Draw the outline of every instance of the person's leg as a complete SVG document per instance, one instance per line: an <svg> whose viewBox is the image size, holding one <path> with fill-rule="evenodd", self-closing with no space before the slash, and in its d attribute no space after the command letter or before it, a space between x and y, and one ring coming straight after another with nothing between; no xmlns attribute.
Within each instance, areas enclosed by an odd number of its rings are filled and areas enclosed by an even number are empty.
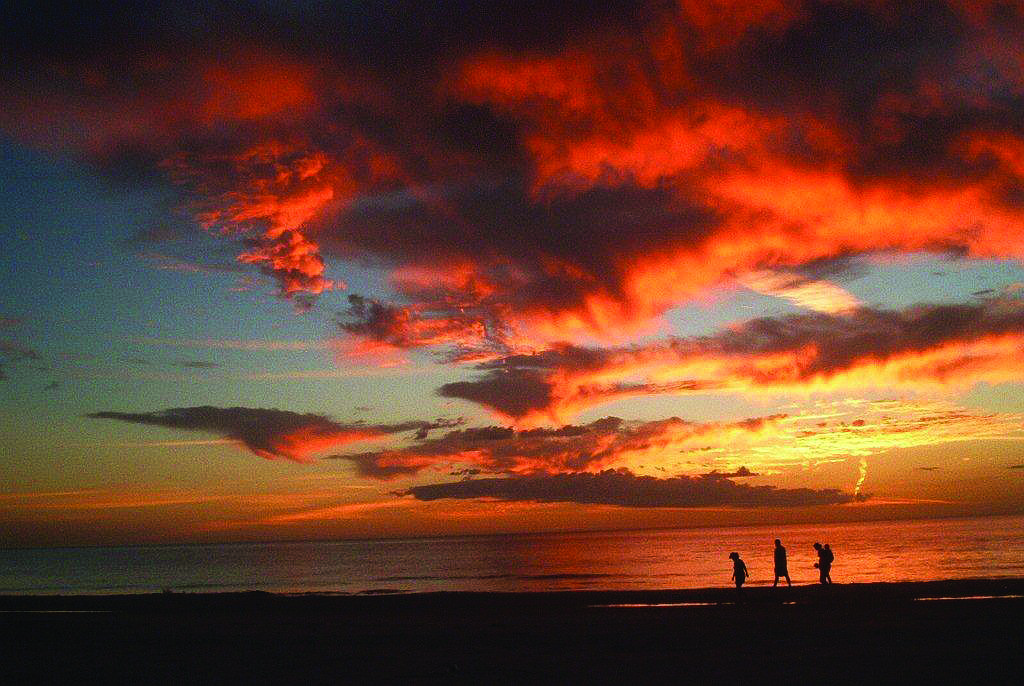
<svg viewBox="0 0 1024 686"><path fill-rule="evenodd" d="M785 578L788 586L792 586L791 580L789 575L788 572L785 574Z"/></svg>
<svg viewBox="0 0 1024 686"><path fill-rule="evenodd" d="M778 583L779 577L780 576L776 575L773 583L773 587L776 587Z"/></svg>

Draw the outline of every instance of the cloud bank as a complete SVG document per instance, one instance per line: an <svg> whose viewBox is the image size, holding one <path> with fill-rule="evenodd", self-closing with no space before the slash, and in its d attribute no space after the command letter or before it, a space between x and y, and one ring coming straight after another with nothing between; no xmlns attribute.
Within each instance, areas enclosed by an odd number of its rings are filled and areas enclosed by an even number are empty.
<svg viewBox="0 0 1024 686"><path fill-rule="evenodd" d="M414 486L397 494L425 501L447 498L460 499L489 499L506 501L557 502L597 505L612 505L628 507L709 507L726 506L749 507L829 505L851 502L854 496L832 489L782 489L769 486L753 486L737 483L722 476L712 476L659 478L635 475L625 470L605 470L597 473L574 473L525 477L472 479L449 483Z"/></svg>
<svg viewBox="0 0 1024 686"><path fill-rule="evenodd" d="M865 387L1023 380L1019 359L1024 350L1024 298L1000 297L973 303L916 306L897 311L860 307L837 313L819 312L749 320L709 336L668 338L640 345L594 348L560 344L532 354L511 354L476 363L477 377L444 385L438 391L441 396L466 400L483 405L502 417L527 423L568 417L583 409L625 396L722 390L779 390L821 387Z"/></svg>
<svg viewBox="0 0 1024 686"><path fill-rule="evenodd" d="M696 422L674 417L646 422L609 416L589 423L525 429L497 426L458 428L430 438L422 435L404 445L328 456L353 462L358 476L386 480L423 474L529 476L562 473L596 472L608 469L628 469L634 474L652 476L678 475L737 478L810 470L819 465L881 455L891 450L978 440L1024 441L1024 416L1018 413L988 413L939 402L845 399L786 407L789 412L734 421Z"/></svg>
<svg viewBox="0 0 1024 686"><path fill-rule="evenodd" d="M549 473L597 471L611 465L631 464L648 457L659 460L667 453L694 441L720 443L741 434L756 434L785 417L781 414L732 422L691 422L675 417L647 422L627 421L617 417L606 417L587 424L522 430L498 426L474 427L450 431L436 438L418 441L407 447L331 456L353 462L360 476L385 479L415 474L431 466L459 464L472 466L486 472L524 475Z"/></svg>
<svg viewBox="0 0 1024 686"><path fill-rule="evenodd" d="M219 3L215 10L160 1L127 10L80 5L73 14L14 1L5 10L1 128L22 141L73 153L115 176L149 179L175 187L193 220L210 232L243 241L238 260L274 277L283 295L299 301L344 285L328 273L332 260L354 260L388 269L396 302L354 310L349 332L398 347L492 340L521 353L531 343L637 331L669 308L721 284L746 284L825 312L841 312L859 304L830 283L793 281L805 265L879 251L1024 258L1024 117L1024 59L1016 47L1024 37L1024 8L1014 1L887 1L540 3L515 6L454 0L395 7L386 2L324 9L269 2L240 9Z"/></svg>
<svg viewBox="0 0 1024 686"><path fill-rule="evenodd" d="M435 422L409 422L393 424L338 423L323 415L297 413L283 410L259 408L198 406L139 413L105 411L88 414L89 418L108 419L167 428L209 432L239 442L256 455L266 459L284 459L299 462L311 462L313 453L350 443L409 431L424 436L431 429L456 425L461 420L439 420Z"/></svg>

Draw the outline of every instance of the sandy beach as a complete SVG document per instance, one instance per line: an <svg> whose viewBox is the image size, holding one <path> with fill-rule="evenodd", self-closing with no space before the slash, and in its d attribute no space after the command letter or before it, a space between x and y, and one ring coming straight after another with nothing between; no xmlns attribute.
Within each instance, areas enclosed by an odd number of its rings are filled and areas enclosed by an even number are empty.
<svg viewBox="0 0 1024 686"><path fill-rule="evenodd" d="M620 592L368 594L361 595L169 594L123 596L0 596L4 683L78 682L97 678L112 682L187 682L438 683L469 681L480 683L673 681L679 683L831 683L916 682L1019 683L1024 674L1021 620L1024 614L1024 580L1000 580L755 588L745 589L745 602L737 603L733 588L682 591Z"/></svg>

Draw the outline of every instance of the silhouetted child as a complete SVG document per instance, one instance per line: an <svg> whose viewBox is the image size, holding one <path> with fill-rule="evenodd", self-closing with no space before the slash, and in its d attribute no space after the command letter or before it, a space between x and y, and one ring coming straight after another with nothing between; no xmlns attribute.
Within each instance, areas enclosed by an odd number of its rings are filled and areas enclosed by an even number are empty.
<svg viewBox="0 0 1024 686"><path fill-rule="evenodd" d="M785 578L789 586L792 586L788 570L786 550L781 544L780 539L775 539L774 560L774 573L775 577L773 587L777 586L780 576Z"/></svg>
<svg viewBox="0 0 1024 686"><path fill-rule="evenodd" d="M734 571L733 572L732 578L735 582L737 590L742 595L742 586L749 574L744 562L740 558L738 553L732 552L728 557L733 560Z"/></svg>

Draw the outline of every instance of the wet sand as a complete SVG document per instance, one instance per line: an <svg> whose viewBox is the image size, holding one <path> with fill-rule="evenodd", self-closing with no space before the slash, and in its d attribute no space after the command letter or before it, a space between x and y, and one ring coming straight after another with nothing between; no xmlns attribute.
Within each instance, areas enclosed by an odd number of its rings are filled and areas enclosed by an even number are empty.
<svg viewBox="0 0 1024 686"><path fill-rule="evenodd" d="M663 682L686 683L920 683L1024 683L1024 579L1016 580L833 585L745 589L745 602L736 603L735 589L615 592L368 594L364 595L170 594L124 596L0 596L0 683L73 683L97 679L111 683L509 683Z"/></svg>

